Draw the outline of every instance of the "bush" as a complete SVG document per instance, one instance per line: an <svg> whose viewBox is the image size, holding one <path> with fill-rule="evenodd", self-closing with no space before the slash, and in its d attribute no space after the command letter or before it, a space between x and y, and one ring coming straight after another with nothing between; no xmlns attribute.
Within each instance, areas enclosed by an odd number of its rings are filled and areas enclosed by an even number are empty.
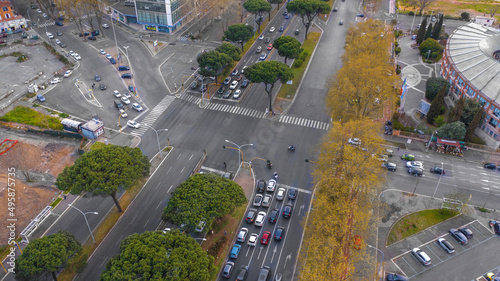
<svg viewBox="0 0 500 281"><path fill-rule="evenodd" d="M438 57L439 53L437 52L432 52L431 54L431 58L436 59Z"/></svg>
<svg viewBox="0 0 500 281"><path fill-rule="evenodd" d="M415 15L413 11L411 11L407 14L410 16L414 16Z"/></svg>
<svg viewBox="0 0 500 281"><path fill-rule="evenodd" d="M441 54L444 48L439 42L431 38L429 38L420 44L419 49L419 50L421 54L424 58L427 58L428 51L435 52L436 52L439 54Z"/></svg>
<svg viewBox="0 0 500 281"><path fill-rule="evenodd" d="M217 258L218 254L220 250L224 245L227 241L227 236L222 236L219 240L214 243L208 250L207 253L215 258Z"/></svg>
<svg viewBox="0 0 500 281"><path fill-rule="evenodd" d="M401 48L400 47L396 47L395 50L395 54L397 55L401 52Z"/></svg>
<svg viewBox="0 0 500 281"><path fill-rule="evenodd" d="M442 105L440 109L440 114L444 114L446 110L444 105Z"/></svg>
<svg viewBox="0 0 500 281"><path fill-rule="evenodd" d="M304 60L302 60L299 58L300 59L296 59L293 64L292 67L297 68L298 68L303 64Z"/></svg>
<svg viewBox="0 0 500 281"><path fill-rule="evenodd" d="M310 54L306 51L304 51L300 54L299 59L304 60L306 60L309 55Z"/></svg>
<svg viewBox="0 0 500 281"><path fill-rule="evenodd" d="M448 92L450 85L444 78L440 77L432 77L427 80L426 85L425 97L430 100L432 101L439 92L442 87L445 86L447 87L446 92Z"/></svg>
<svg viewBox="0 0 500 281"><path fill-rule="evenodd" d="M441 127L445 122L444 117L443 115L441 115L437 116L434 120L434 123L438 126L436 127Z"/></svg>
<svg viewBox="0 0 500 281"><path fill-rule="evenodd" d="M461 19L466 21L470 20L470 14L466 12L464 12L460 14L461 18Z"/></svg>
<svg viewBox="0 0 500 281"><path fill-rule="evenodd" d="M66 118L70 116L69 115L65 113L61 113L58 115L62 118Z"/></svg>
<svg viewBox="0 0 500 281"><path fill-rule="evenodd" d="M395 47L398 47L399 46L399 42L396 40L394 43ZM398 34L397 32L396 34Z"/></svg>
<svg viewBox="0 0 500 281"><path fill-rule="evenodd" d="M400 69L396 69L396 74L398 74L398 76L401 72L401 70ZM399 101L399 100L398 99L398 101Z"/></svg>

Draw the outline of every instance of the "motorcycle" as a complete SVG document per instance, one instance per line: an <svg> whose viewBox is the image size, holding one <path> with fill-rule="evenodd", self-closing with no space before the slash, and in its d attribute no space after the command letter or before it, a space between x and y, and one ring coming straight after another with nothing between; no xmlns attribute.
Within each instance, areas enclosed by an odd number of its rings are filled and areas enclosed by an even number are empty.
<svg viewBox="0 0 500 281"><path fill-rule="evenodd" d="M271 163L267 163L267 167L270 169L272 169L272 165L274 164Z"/></svg>
<svg viewBox="0 0 500 281"><path fill-rule="evenodd" d="M274 179L277 180L278 178L278 174L276 171L273 175Z"/></svg>
<svg viewBox="0 0 500 281"><path fill-rule="evenodd" d="M288 147L288 150L293 151L295 151L296 147L292 145Z"/></svg>

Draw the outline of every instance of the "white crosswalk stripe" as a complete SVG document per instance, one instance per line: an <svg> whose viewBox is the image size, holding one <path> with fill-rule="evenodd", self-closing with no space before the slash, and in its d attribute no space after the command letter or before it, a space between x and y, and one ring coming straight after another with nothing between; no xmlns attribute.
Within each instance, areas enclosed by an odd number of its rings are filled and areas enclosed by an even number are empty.
<svg viewBox="0 0 500 281"><path fill-rule="evenodd" d="M186 101L197 104L201 101L201 98L196 96L185 93L179 97L179 98Z"/></svg>
<svg viewBox="0 0 500 281"><path fill-rule="evenodd" d="M144 125L145 124L151 126L152 126L157 119L169 106L175 99L175 96L172 96L168 95L157 105L156 105L150 113L144 118L142 122L142 126L137 129L134 130L131 134L139 136L143 135L145 131L149 129L149 127Z"/></svg>
<svg viewBox="0 0 500 281"><path fill-rule="evenodd" d="M53 20L47 20L45 23L41 24L38 25L39 28L48 27L55 25L55 21ZM85 15L80 18L84 19L87 18L89 16L94 16L94 14L89 14L91 15Z"/></svg>
<svg viewBox="0 0 500 281"><path fill-rule="evenodd" d="M225 112L227 112L233 114L243 115L255 118L259 118L261 119L265 117L265 112L259 111L254 109L244 108L238 106L225 104L215 103L211 103L204 109L211 110Z"/></svg>
<svg viewBox="0 0 500 281"><path fill-rule="evenodd" d="M303 118L291 116L281 115L278 121L283 123L292 124L300 126L310 127L311 128L323 130L328 130L330 125L329 123Z"/></svg>

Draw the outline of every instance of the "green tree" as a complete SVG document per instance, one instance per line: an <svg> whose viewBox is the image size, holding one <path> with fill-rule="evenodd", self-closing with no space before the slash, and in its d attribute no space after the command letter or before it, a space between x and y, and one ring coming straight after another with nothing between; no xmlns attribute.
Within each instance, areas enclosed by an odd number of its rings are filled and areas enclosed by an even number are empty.
<svg viewBox="0 0 500 281"><path fill-rule="evenodd" d="M432 33L433 26L431 22L426 30L426 32L424 38L424 43L425 41L425 40L431 37Z"/></svg>
<svg viewBox="0 0 500 281"><path fill-rule="evenodd" d="M244 42L248 41L254 34L254 31L252 26L251 25L241 24L234 24L229 26L227 30L224 33L225 37L234 43L240 43L241 45L242 50L244 51Z"/></svg>
<svg viewBox="0 0 500 281"><path fill-rule="evenodd" d="M16 260L15 272L16 272L15 278L18 280L37 280L40 278L47 272L51 273L54 280L57 280L56 272L66 265L66 262L81 250L81 245L74 235L65 231L59 231L59 232L33 240L24 248L23 253Z"/></svg>
<svg viewBox="0 0 500 281"><path fill-rule="evenodd" d="M213 257L208 255L194 239L176 229L165 234L160 231L147 231L140 234L136 233L129 236L122 241L120 245L120 253L114 257L106 264L106 268L102 273L99 280L102 281L121 280L125 281L130 280L185 280L189 281L210 280L216 269L213 263Z"/></svg>
<svg viewBox="0 0 500 281"><path fill-rule="evenodd" d="M263 12L267 11L270 12L271 8L271 4L268 2L264 0L248 0L244 2L243 7L250 13L254 15L255 20L258 25L258 33L260 33L260 30L261 24L263 20Z"/></svg>
<svg viewBox="0 0 500 281"><path fill-rule="evenodd" d="M461 116L460 117L460 121L461 121L468 127L476 115L477 113L483 106L480 102L474 99L466 99L464 109Z"/></svg>
<svg viewBox="0 0 500 281"><path fill-rule="evenodd" d="M462 20L469 21L470 19L470 14L467 12L462 12L460 16L461 16Z"/></svg>
<svg viewBox="0 0 500 281"><path fill-rule="evenodd" d="M416 42L417 44L421 44L424 40L425 33L427 24L427 17L424 17L424 18L421 24L417 34Z"/></svg>
<svg viewBox="0 0 500 281"><path fill-rule="evenodd" d="M432 54L433 53L441 54L444 48L439 42L431 38L427 38L424 42L420 44L419 49L419 50L421 54L424 58L427 57L429 50Z"/></svg>
<svg viewBox="0 0 500 281"><path fill-rule="evenodd" d="M464 139L466 132L466 128L464 123L460 121L457 121L452 123L448 123L438 128L438 136L442 138L453 140L460 140L460 141Z"/></svg>
<svg viewBox="0 0 500 281"><path fill-rule="evenodd" d="M431 124L432 124L434 120L440 113L441 107L443 106L444 102L444 96L446 91L446 87L442 87L440 91L433 101L432 102L428 113L427 114L427 121Z"/></svg>
<svg viewBox="0 0 500 281"><path fill-rule="evenodd" d="M427 78L426 85L425 97L432 101L442 88L442 87L446 87L446 93L449 91L450 85L444 78L440 77L432 77L428 79Z"/></svg>
<svg viewBox="0 0 500 281"><path fill-rule="evenodd" d="M139 148L122 147L113 145L106 145L101 148L86 153L79 157L72 166L66 167L58 176L55 184L57 188L63 191L69 191L73 194L79 194L86 191L94 196L111 196L119 212L123 211L116 197L116 193L119 188L128 189L137 183L139 179L149 175L150 164L146 156L144 156Z"/></svg>
<svg viewBox="0 0 500 281"><path fill-rule="evenodd" d="M197 60L199 66L199 70L198 72L202 75L206 77L219 76L223 70L232 60L230 56L224 53L219 52L215 50L211 51L205 52L198 57ZM227 43L227 45L230 45L234 47L232 44Z"/></svg>
<svg viewBox="0 0 500 281"><path fill-rule="evenodd" d="M444 116L442 115L437 116L434 120L434 125L435 123L437 127L440 127L445 124Z"/></svg>
<svg viewBox="0 0 500 281"><path fill-rule="evenodd" d="M300 54L303 50L301 47L301 43L295 38L291 36L281 36L276 39L275 39L273 43L273 47L277 49L279 55L285 58L285 64L287 63L287 59L290 58L290 59L294 59L298 58Z"/></svg>
<svg viewBox="0 0 500 281"><path fill-rule="evenodd" d="M437 0L413 0L409 3L418 7L419 7L419 13L421 16L425 8L429 6L431 4Z"/></svg>
<svg viewBox="0 0 500 281"><path fill-rule="evenodd" d="M474 117L468 126L466 132L465 137L465 141L471 141L474 135L475 129L482 123L485 113L482 107L476 112L476 113Z"/></svg>
<svg viewBox="0 0 500 281"><path fill-rule="evenodd" d="M440 36L443 22L443 15L442 15L438 17L440 18L439 19L432 32L431 38L438 40Z"/></svg>
<svg viewBox="0 0 500 281"><path fill-rule="evenodd" d="M272 91L274 86L277 81L281 81L281 83L285 83L293 78L293 73L289 66L281 62L272 60L273 61L265 61L256 63L249 67L245 71L245 76L253 83L263 83L269 98L269 111L272 112ZM300 0L293 0L298 1Z"/></svg>
<svg viewBox="0 0 500 281"><path fill-rule="evenodd" d="M451 122L459 121L465 106L465 97L463 96L461 96L459 100L457 102L455 106L450 112L447 119L448 123L453 123Z"/></svg>
<svg viewBox="0 0 500 281"><path fill-rule="evenodd" d="M224 178L215 174L197 174L190 177L182 183L176 189L163 211L162 219L178 225L187 224L187 230L190 231L194 229L200 220L204 219L209 226L214 218L221 217L229 213L236 207L246 202L244 193L241 187L233 181Z"/></svg>
<svg viewBox="0 0 500 281"><path fill-rule="evenodd" d="M295 1L288 2L286 6L288 12L292 12L297 14L301 17L303 25L306 27L305 36L305 40L307 37L308 31L313 20L317 15L322 14L327 14L331 9L330 5L320 0L293 0Z"/></svg>
<svg viewBox="0 0 500 281"><path fill-rule="evenodd" d="M272 4L276 4L278 5L277 10L281 9L280 8L280 4L284 2L284 0L270 0L269 2Z"/></svg>
<svg viewBox="0 0 500 281"><path fill-rule="evenodd" d="M220 53L222 53L226 54L231 57L233 61L238 61L241 59L240 55L242 50L232 44L225 42L223 42L220 46L215 49L217 51Z"/></svg>

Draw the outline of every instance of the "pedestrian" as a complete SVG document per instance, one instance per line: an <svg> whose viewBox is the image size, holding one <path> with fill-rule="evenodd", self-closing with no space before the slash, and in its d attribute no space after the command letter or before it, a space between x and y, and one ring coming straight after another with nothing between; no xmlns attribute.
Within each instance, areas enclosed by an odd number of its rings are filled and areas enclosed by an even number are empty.
<svg viewBox="0 0 500 281"><path fill-rule="evenodd" d="M224 235L227 236L227 231L225 229Z"/></svg>
<svg viewBox="0 0 500 281"><path fill-rule="evenodd" d="M64 200L66 200L66 195L63 195Z"/></svg>
<svg viewBox="0 0 500 281"><path fill-rule="evenodd" d="M223 163L224 168L228 167L227 166L226 162L223 162Z"/></svg>
<svg viewBox="0 0 500 281"><path fill-rule="evenodd" d="M401 150L399 149L401 148L397 147L397 151Z"/></svg>

